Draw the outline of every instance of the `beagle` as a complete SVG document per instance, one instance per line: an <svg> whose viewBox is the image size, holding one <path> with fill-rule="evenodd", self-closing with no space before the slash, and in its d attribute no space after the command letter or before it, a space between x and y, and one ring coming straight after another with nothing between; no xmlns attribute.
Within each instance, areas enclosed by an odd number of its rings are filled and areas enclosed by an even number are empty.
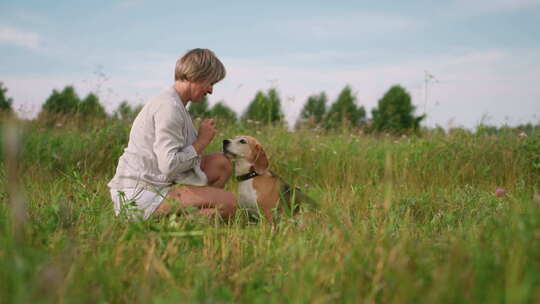
<svg viewBox="0 0 540 304"><path fill-rule="evenodd" d="M248 136L238 136L233 139L227 139L223 140L223 154L235 162L235 175L238 182L238 202L241 207L246 208L250 216L258 219L259 211L264 215L267 220L272 221L274 210L287 211L294 215L299 211L301 203L308 203L315 207L315 202L304 194L298 188L293 188L286 183L282 181L280 177L268 170L269 164L266 154L261 145L255 138Z"/></svg>

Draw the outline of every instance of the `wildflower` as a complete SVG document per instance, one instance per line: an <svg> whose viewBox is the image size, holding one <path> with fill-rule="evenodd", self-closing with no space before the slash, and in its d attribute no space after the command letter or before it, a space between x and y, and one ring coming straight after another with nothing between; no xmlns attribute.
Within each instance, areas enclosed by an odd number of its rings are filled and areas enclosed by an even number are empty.
<svg viewBox="0 0 540 304"><path fill-rule="evenodd" d="M506 196L506 190L503 188L497 188L495 191L496 196L498 197L502 197Z"/></svg>

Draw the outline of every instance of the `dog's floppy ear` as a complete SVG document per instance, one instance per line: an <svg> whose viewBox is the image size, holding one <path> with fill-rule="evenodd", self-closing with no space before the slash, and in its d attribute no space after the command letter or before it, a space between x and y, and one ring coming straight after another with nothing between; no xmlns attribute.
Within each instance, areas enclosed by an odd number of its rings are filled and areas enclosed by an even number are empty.
<svg viewBox="0 0 540 304"><path fill-rule="evenodd" d="M267 169L269 165L267 157L265 152L260 144L256 144L253 151L254 155L254 159L253 164L255 171L259 174L260 174L264 173Z"/></svg>

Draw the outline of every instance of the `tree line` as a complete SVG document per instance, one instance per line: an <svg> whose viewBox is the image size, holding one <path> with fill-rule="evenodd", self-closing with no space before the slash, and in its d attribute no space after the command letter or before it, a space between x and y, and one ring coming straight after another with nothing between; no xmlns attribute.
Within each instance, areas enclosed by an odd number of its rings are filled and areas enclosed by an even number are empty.
<svg viewBox="0 0 540 304"><path fill-rule="evenodd" d="M121 102L112 115L108 115L99 100L99 98L95 93L90 93L83 98L80 98L73 86L67 86L59 91L54 89L50 95L45 101L37 117L38 120L47 120L52 121L63 118L76 116L81 118L94 119L112 118L128 122L133 120L138 113L142 109L142 105L136 106L132 106L126 101ZM4 116L9 115L14 115L12 107L13 99L7 96L8 89L0 81L0 115Z"/></svg>
<svg viewBox="0 0 540 304"><path fill-rule="evenodd" d="M396 134L401 134L407 132L413 132L418 129L422 120L425 116L414 116L415 108L412 104L410 95L402 86L397 85L390 88L388 92L379 100L378 107L372 110L372 120L367 120L365 107L357 105L357 99L350 86L345 86L333 103L328 107L328 98L324 92L315 95L309 96L301 111L300 116L295 125L296 128L323 128L329 130L341 127L362 128L369 131L382 132L388 132ZM239 120L244 121L255 121L265 124L278 124L283 122L284 116L281 106L281 100L276 89L272 88L266 92L258 91ZM218 102L211 110L206 100L202 102L190 105L190 113L196 117L222 117L237 121L231 109L223 110Z"/></svg>
<svg viewBox="0 0 540 304"><path fill-rule="evenodd" d="M350 86L345 86L334 101L330 105L325 92L309 96L306 101L295 124L296 129L316 128L330 130L341 128L352 128L361 129L367 132L386 133L397 135L416 132L420 128L420 124L426 115L415 116L415 107L412 103L410 94L402 86L394 85L379 100L377 105L371 112L371 119L367 118L365 107L358 105L357 98ZM53 90L43 105L37 119L53 121L58 117L73 116L89 119L111 118L131 123L142 108L142 105L132 106L125 100L113 111L112 115L108 115L101 104L97 95L90 93L81 99L72 86L66 86L62 91ZM279 94L276 88L271 88L266 91L257 91L255 95L241 116L237 116L236 112L222 102L215 103L211 108L207 99L197 103L191 103L187 109L193 118L200 118L213 117L225 122L232 123L242 122L249 123L255 122L264 125L282 125L284 121L284 115ZM12 107L13 99L7 96L7 89L0 81L0 115L13 115ZM492 134L497 132L497 127L490 127L482 126L478 131L484 134Z"/></svg>
<svg viewBox="0 0 540 304"><path fill-rule="evenodd" d="M309 96L295 125L296 128L323 128L329 130L342 127L361 128L378 132L389 132L398 134L417 130L424 116L414 116L415 108L412 104L410 95L402 86L395 85L379 100L378 107L372 110L372 119L368 121L364 107L357 104L357 99L350 86L345 86L337 98L332 104L328 106L328 99L325 93ZM265 92L258 91L244 112L240 117L229 107L221 101L210 107L207 98L198 103L191 103L187 109L194 118L214 117L231 123L240 122L256 122L264 125L284 123L284 115L280 96L276 88L271 88ZM57 117L74 115L84 118L104 118L108 116L97 95L90 93L83 98L79 97L73 86L66 86L62 91L54 90L44 103L38 116L38 120L53 120ZM124 100L113 113L112 118L128 122L133 120L143 106L132 106ZM7 89L0 82L0 111L13 113L11 107L13 100L6 95Z"/></svg>

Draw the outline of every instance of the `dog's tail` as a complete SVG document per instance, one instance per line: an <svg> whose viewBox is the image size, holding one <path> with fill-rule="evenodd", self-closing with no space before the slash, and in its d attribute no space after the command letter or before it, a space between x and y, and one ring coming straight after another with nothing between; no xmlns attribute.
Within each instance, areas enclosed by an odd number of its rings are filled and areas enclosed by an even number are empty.
<svg viewBox="0 0 540 304"><path fill-rule="evenodd" d="M282 197L281 198L284 203L285 207L289 210L291 214L295 214L300 211L301 206L307 207L310 209L318 209L319 205L317 202L304 193L297 187L292 187L286 183L282 183L281 190Z"/></svg>
<svg viewBox="0 0 540 304"><path fill-rule="evenodd" d="M271 175L278 179L280 183L280 205L290 212L290 214L295 214L299 212L301 205L308 208L314 210L319 208L318 202L314 200L310 197L304 193L297 187L292 187L287 183L278 175L275 172L269 171Z"/></svg>

